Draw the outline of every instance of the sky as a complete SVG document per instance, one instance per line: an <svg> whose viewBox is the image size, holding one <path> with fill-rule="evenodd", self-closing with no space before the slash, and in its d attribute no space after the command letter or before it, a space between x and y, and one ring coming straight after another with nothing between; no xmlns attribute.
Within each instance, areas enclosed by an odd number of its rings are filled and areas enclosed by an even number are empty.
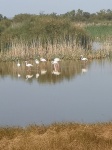
<svg viewBox="0 0 112 150"><path fill-rule="evenodd" d="M75 10L81 9L82 10L85 12L94 13L98 12L103 9L108 10L106 9L111 9L112 11L112 0L53 0L55 1L51 0L0 0L0 14L9 18L15 17L14 16L22 13L22 14L26 13L31 14L40 14L38 13L50 14L54 12L54 13L59 14L63 14L70 11Z"/></svg>

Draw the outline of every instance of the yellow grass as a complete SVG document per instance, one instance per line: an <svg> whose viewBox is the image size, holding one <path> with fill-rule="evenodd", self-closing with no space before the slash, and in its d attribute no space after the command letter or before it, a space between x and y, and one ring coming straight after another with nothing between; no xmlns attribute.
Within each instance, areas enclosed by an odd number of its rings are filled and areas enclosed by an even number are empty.
<svg viewBox="0 0 112 150"><path fill-rule="evenodd" d="M27 127L23 128L17 127L1 127L0 130L0 150L111 150L112 148L112 124L111 122L109 123L104 123L88 124L68 123L62 123L54 124L47 126L42 125L42 126L35 125L31 125Z"/></svg>

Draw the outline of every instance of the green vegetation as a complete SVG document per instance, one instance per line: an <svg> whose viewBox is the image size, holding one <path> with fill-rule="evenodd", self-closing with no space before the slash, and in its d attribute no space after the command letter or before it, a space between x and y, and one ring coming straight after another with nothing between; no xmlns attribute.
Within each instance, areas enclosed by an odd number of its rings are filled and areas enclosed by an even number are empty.
<svg viewBox="0 0 112 150"><path fill-rule="evenodd" d="M45 57L49 60L56 56L66 59L77 59L82 54L89 55L88 57L93 54L92 47L92 43L95 37L96 37L100 38L97 40L101 41L105 36L106 40L111 37L111 33L112 33L111 29L112 23L112 12L110 9L106 10L101 10L101 11L94 14L91 14L87 12L83 12L82 10L78 9L77 11L73 10L73 11L58 15L56 13L48 14L30 15L32 14L20 14L16 15L11 19L6 18L8 17L3 17L3 15L0 15L0 60L4 60L27 59L33 59L37 57L37 56L41 56ZM105 50L109 48L104 46L103 51L103 55L98 57L105 57L107 54L107 52L104 53L104 49ZM94 58L94 56L92 57L90 58Z"/></svg>
<svg viewBox="0 0 112 150"><path fill-rule="evenodd" d="M58 17L48 16L38 16L25 14L21 14L14 17L9 26L9 27L5 28L1 33L1 41L0 45L1 55L1 60L5 55L5 59L11 58L12 59L19 58L28 59L37 57L38 55L46 57L47 59L51 59L54 56L68 57L73 55L73 51L77 50L77 48L86 50L90 47L89 44L90 39L85 30L72 24L68 19L61 18L57 16Z"/></svg>
<svg viewBox="0 0 112 150"><path fill-rule="evenodd" d="M112 25L102 24L104 25L100 24L95 24L97 25L89 25L85 27L85 28L87 32L95 42L100 44L101 45L97 52L102 55L103 55L107 56L112 57Z"/></svg>
<svg viewBox="0 0 112 150"><path fill-rule="evenodd" d="M86 29L86 30L90 35L91 36L96 39L99 38L103 40L105 40L105 39L110 37L111 39L112 35L112 25L89 25L91 26L87 26Z"/></svg>
<svg viewBox="0 0 112 150"><path fill-rule="evenodd" d="M44 125L39 126L37 125L31 125L27 127L24 128L20 127L1 127L0 130L0 149L3 150L53 150L101 150L111 150L112 146L112 123L105 123L89 124L69 123L57 123L46 126Z"/></svg>

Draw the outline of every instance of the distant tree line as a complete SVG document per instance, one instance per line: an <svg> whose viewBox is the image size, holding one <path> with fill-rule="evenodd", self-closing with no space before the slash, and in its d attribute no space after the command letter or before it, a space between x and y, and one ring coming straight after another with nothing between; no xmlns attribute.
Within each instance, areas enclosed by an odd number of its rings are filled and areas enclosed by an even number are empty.
<svg viewBox="0 0 112 150"><path fill-rule="evenodd" d="M104 21L112 21L112 10L108 9L107 10L103 9L98 12L94 13L84 12L83 10L79 9L77 11L73 10L62 15L62 16L66 18L66 17L70 19L72 21L77 21L86 22L84 21L89 22Z"/></svg>
<svg viewBox="0 0 112 150"><path fill-rule="evenodd" d="M0 33L9 27L10 27L11 24L12 27L17 26L15 27L20 26L22 26L23 21L24 23L24 27L26 22L27 29L29 25L29 24L33 22L37 22L39 18L42 18L43 16L43 19L48 20L52 18L54 19L58 19L58 20L60 19L65 20L72 22L91 22L108 21L112 21L112 10L110 9L105 10L105 9L100 10L99 12L93 13L86 12L80 9L77 10L73 10L68 12L64 14L60 14L58 15L55 13L48 14L44 14L43 12L38 15L24 14L20 14L16 15L12 18L11 19L6 17L1 14L0 15ZM41 22L42 24L42 21Z"/></svg>

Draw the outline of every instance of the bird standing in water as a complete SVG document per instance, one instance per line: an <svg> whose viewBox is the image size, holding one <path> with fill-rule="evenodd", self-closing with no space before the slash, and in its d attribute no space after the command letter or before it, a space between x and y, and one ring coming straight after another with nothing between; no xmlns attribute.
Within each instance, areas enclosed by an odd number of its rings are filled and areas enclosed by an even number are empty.
<svg viewBox="0 0 112 150"><path fill-rule="evenodd" d="M38 64L39 64L39 60L37 59L35 59L35 63Z"/></svg>
<svg viewBox="0 0 112 150"><path fill-rule="evenodd" d="M27 67L32 67L34 65L27 63L27 62L26 60L25 62Z"/></svg>
<svg viewBox="0 0 112 150"><path fill-rule="evenodd" d="M54 61L58 61L57 62L62 60L59 59L61 58L54 58Z"/></svg>
<svg viewBox="0 0 112 150"><path fill-rule="evenodd" d="M84 61L88 61L88 59L82 56L84 55L81 55L81 56L81 60Z"/></svg>
<svg viewBox="0 0 112 150"><path fill-rule="evenodd" d="M42 62L46 62L46 59L44 58L40 58L41 63Z"/></svg>

